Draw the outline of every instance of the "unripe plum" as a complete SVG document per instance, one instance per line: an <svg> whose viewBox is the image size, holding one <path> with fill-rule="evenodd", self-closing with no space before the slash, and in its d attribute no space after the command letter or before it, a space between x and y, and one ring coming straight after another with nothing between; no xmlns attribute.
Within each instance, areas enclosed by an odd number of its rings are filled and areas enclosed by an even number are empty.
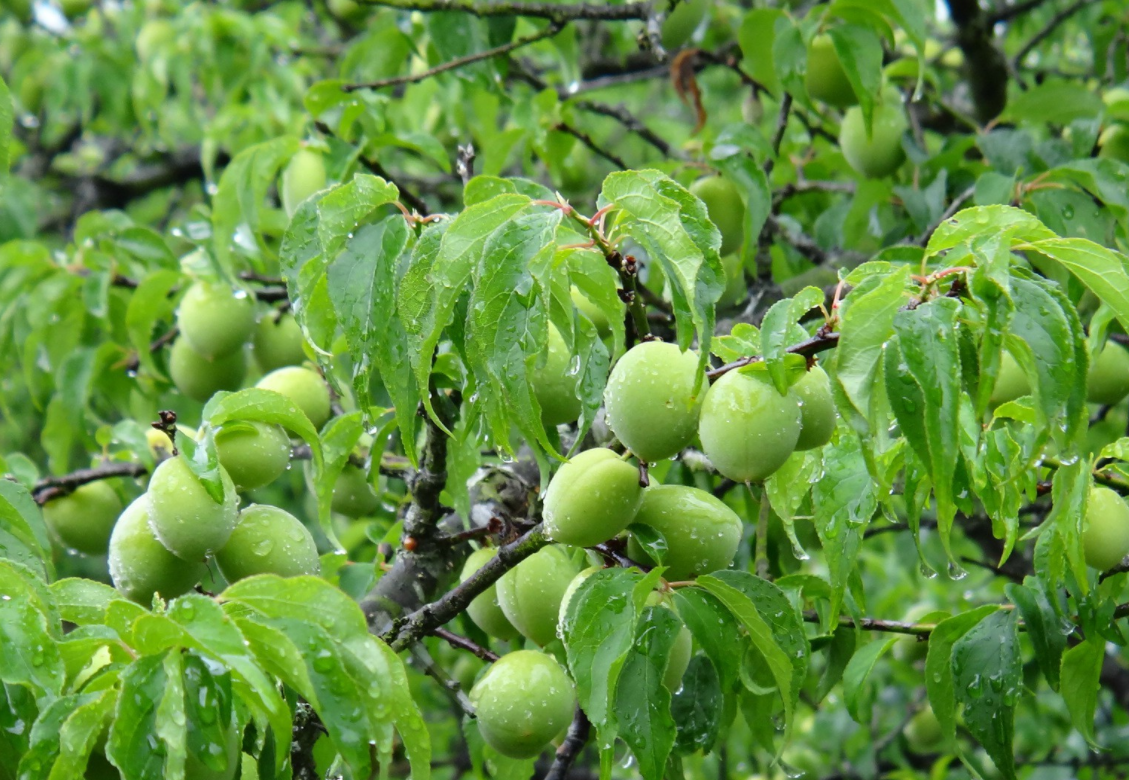
<svg viewBox="0 0 1129 780"><path fill-rule="evenodd" d="M89 11L92 5L92 0L61 0L61 9L68 20L73 20Z"/></svg>
<svg viewBox="0 0 1129 780"><path fill-rule="evenodd" d="M247 294L236 293L226 285L198 282L191 286L182 299L177 311L177 324L181 336L195 352L205 358L214 360L239 351L249 338L255 323L254 303Z"/></svg>
<svg viewBox="0 0 1129 780"><path fill-rule="evenodd" d="M996 383L993 388L990 398L990 403L994 406L1009 402L1031 393L1030 383L1025 373L1011 353L1005 350L1001 354L1001 358Z"/></svg>
<svg viewBox="0 0 1129 780"><path fill-rule="evenodd" d="M312 194L325 188L327 181L326 167L322 154L308 148L304 148L295 153L283 171L280 189L283 206L287 216L292 217L301 203Z"/></svg>
<svg viewBox="0 0 1129 780"><path fill-rule="evenodd" d="M573 302L577 309L593 323L601 337L608 337L611 333L611 325L604 312L575 286L572 286L570 293Z"/></svg>
<svg viewBox="0 0 1129 780"><path fill-rule="evenodd" d="M1088 402L1104 405L1113 405L1118 403L1129 394L1129 351L1117 343L1107 342L1090 367L1088 378Z"/></svg>
<svg viewBox="0 0 1129 780"><path fill-rule="evenodd" d="M739 482L762 481L782 466L794 450L801 431L802 414L795 395L781 395L767 378L735 370L722 375L710 388L703 403L699 428L699 435L705 454L722 475Z"/></svg>
<svg viewBox="0 0 1129 780"><path fill-rule="evenodd" d="M253 354L256 362L263 372L268 373L282 367L300 365L305 359L303 344L304 338L301 329L293 315L285 314L277 319L272 315L263 317L256 328L253 341Z"/></svg>
<svg viewBox="0 0 1129 780"><path fill-rule="evenodd" d="M926 705L910 719L905 728L904 733L909 748L912 752L920 754L927 754L935 751L940 745L943 739L943 734L940 723L930 706Z"/></svg>
<svg viewBox="0 0 1129 780"><path fill-rule="evenodd" d="M813 38L808 48L805 78L805 86L810 97L840 108L857 105L858 99L835 49L833 41L829 35L820 35Z"/></svg>
<svg viewBox="0 0 1129 780"><path fill-rule="evenodd" d="M216 553L216 561L223 576L230 583L258 574L275 574L282 577L319 574L320 566L316 544L308 529L292 514L274 506L252 504L241 511L238 523L224 547Z"/></svg>
<svg viewBox="0 0 1129 780"><path fill-rule="evenodd" d="M726 287L717 303L717 307L729 308L745 301L748 296L748 289L745 278L743 264L740 257L734 253L721 258L726 280Z"/></svg>
<svg viewBox="0 0 1129 780"><path fill-rule="evenodd" d="M607 423L622 443L642 461L651 463L672 457L692 442L707 384L703 381L696 390L695 383L698 378L698 354L693 351L682 352L676 344L652 341L636 345L619 359L610 374L604 395Z"/></svg>
<svg viewBox="0 0 1129 780"><path fill-rule="evenodd" d="M224 390L231 391L238 390L242 385L246 372L246 357L241 349L229 355L212 360L204 357L193 350L186 340L178 339L172 346L169 356L169 374L178 390L187 397L204 403L217 392Z"/></svg>
<svg viewBox="0 0 1129 780"><path fill-rule="evenodd" d="M475 708L478 726L483 739L498 752L512 758L531 758L539 755L562 730L566 729L573 716L576 700L572 683L555 659L541 652L522 650L507 654L491 665L472 688L469 697Z"/></svg>
<svg viewBox="0 0 1129 780"><path fill-rule="evenodd" d="M542 423L548 428L575 421L579 417L582 405L576 391L577 376L569 374L572 355L559 330L550 323L546 348L547 357L544 365L534 369L530 378L530 383L541 410Z"/></svg>
<svg viewBox="0 0 1129 780"><path fill-rule="evenodd" d="M821 447L829 442L836 426L836 412L829 377L821 367L815 366L791 387L791 393L798 398L801 414L801 429L799 438L795 446L796 450L807 450Z"/></svg>
<svg viewBox="0 0 1129 780"><path fill-rule="evenodd" d="M508 640L516 638L519 633L506 617L499 605L496 582L475 598L467 608L467 612L473 622L488 635L497 639ZM497 554L497 549L484 547L473 552L467 559L461 572L460 582L464 582Z"/></svg>
<svg viewBox="0 0 1129 780"><path fill-rule="evenodd" d="M672 51L679 48L688 41L706 15L710 5L709 0L682 0L667 16L661 27L661 41L664 48Z"/></svg>
<svg viewBox="0 0 1129 780"><path fill-rule="evenodd" d="M319 431L329 418L331 409L331 401L328 387L324 380L316 371L300 366L291 366L278 369L268 374L259 380L257 387L278 392L290 398L306 415Z"/></svg>
<svg viewBox="0 0 1129 780"><path fill-rule="evenodd" d="M257 489L271 483L285 472L289 464L291 451L290 440L285 430L281 426L257 422L237 422L222 426L215 434L216 450L221 465L226 469L237 489L244 491Z"/></svg>
<svg viewBox="0 0 1129 780"><path fill-rule="evenodd" d="M1095 485L1090 492L1085 514L1082 538L1085 560L1087 565L1100 571L1106 571L1115 567L1129 554L1129 506L1123 498L1110 488Z"/></svg>
<svg viewBox="0 0 1129 780"><path fill-rule="evenodd" d="M90 555L102 555L106 553L114 525L122 511L122 503L118 495L106 481L95 481L80 486L71 493L48 501L43 507L43 517L48 527L65 547Z"/></svg>
<svg viewBox="0 0 1129 780"><path fill-rule="evenodd" d="M155 593L166 599L171 599L188 592L205 575L206 567L202 562L186 562L173 555L156 538L150 525L149 497L142 495L124 510L114 528L109 543L109 569L114 586L128 599L149 606Z"/></svg>
<svg viewBox="0 0 1129 780"><path fill-rule="evenodd" d="M842 121L839 138L841 151L849 164L858 173L869 178L883 178L895 172L905 159L901 138L908 126L904 108L899 104L889 101L875 106L872 121L872 134L868 137L861 108L855 107L848 110Z"/></svg>
<svg viewBox="0 0 1129 780"><path fill-rule="evenodd" d="M497 583L498 602L505 616L522 635L542 646L555 639L560 606L565 592L578 571L563 546L548 546L527 558L504 575Z"/></svg>
<svg viewBox="0 0 1129 780"><path fill-rule="evenodd" d="M692 635L686 626L682 625L671 648L664 671L663 684L671 693L677 692L682 686L682 679L688 667L692 653ZM646 606L660 606L674 612L671 599L656 591L649 595L646 602Z"/></svg>
<svg viewBox="0 0 1129 780"><path fill-rule="evenodd" d="M1116 160L1125 163L1129 163L1129 128L1121 124L1116 124L1104 130L1099 139L1099 157Z"/></svg>
<svg viewBox="0 0 1129 780"><path fill-rule="evenodd" d="M663 575L668 581L680 581L727 568L732 563L742 536L742 522L735 512L722 501L708 492L697 488L679 485L656 485L645 490L642 503L634 522L650 526L662 533L668 545L663 563L667 568ZM632 560L653 565L654 561L632 535L628 543L628 555Z"/></svg>
<svg viewBox="0 0 1129 780"><path fill-rule="evenodd" d="M689 188L690 192L702 200L706 207L710 219L720 231L722 241L719 253L723 256L734 252L741 248L744 237L745 206L738 189L732 181L721 176L709 176L697 180Z"/></svg>
<svg viewBox="0 0 1129 780"><path fill-rule="evenodd" d="M332 494L331 507L333 511L351 518L357 518L372 515L380 507L380 500L372 487L364 470L352 464L346 464L337 480Z"/></svg>
<svg viewBox="0 0 1129 780"><path fill-rule="evenodd" d="M632 521L642 500L643 490L639 483L639 472L636 467L624 461L611 449L595 448L580 453L563 465L551 481L544 497L543 516L546 534L555 541L586 548L607 541L625 529Z"/></svg>
<svg viewBox="0 0 1129 780"><path fill-rule="evenodd" d="M141 27L135 39L135 46L139 59L142 63L149 62L155 55L166 47L172 44L176 37L176 31L171 23L163 19L153 19L145 22Z"/></svg>
<svg viewBox="0 0 1129 780"><path fill-rule="evenodd" d="M162 462L153 473L146 493L150 509L150 520L155 535L170 552L185 561L200 562L211 552L221 549L227 542L238 521L238 500L232 479L221 465L219 470L224 490L224 503L215 503L181 455Z"/></svg>

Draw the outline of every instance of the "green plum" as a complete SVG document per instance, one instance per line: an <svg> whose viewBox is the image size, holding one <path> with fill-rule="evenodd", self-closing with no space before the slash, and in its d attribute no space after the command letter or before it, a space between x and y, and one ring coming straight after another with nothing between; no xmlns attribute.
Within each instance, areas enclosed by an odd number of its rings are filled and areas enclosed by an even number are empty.
<svg viewBox="0 0 1129 780"><path fill-rule="evenodd" d="M213 360L230 355L240 350L250 337L255 324L255 312L253 299L244 293L234 291L225 285L198 281L190 287L181 300L176 314L177 324L181 336L196 353L205 358Z"/></svg>
<svg viewBox="0 0 1129 780"><path fill-rule="evenodd" d="M849 80L830 36L825 34L814 37L808 47L805 80L805 86L810 97L839 108L846 108L858 104L858 98Z"/></svg>
<svg viewBox="0 0 1129 780"><path fill-rule="evenodd" d="M644 491L643 500L634 522L650 526L663 534L668 547L663 563L667 568L663 575L669 581L682 581L727 568L733 561L742 537L743 526L740 518L725 503L708 492L697 488L679 485L656 485ZM632 535L628 543L628 556L633 560L653 565L654 561Z"/></svg>
<svg viewBox="0 0 1129 780"><path fill-rule="evenodd" d="M573 717L576 701L573 685L556 660L543 653L527 649L506 654L488 668L471 690L469 698L475 708L477 724L484 740L499 753L512 758L532 758L540 754L558 734L567 728Z"/></svg>
<svg viewBox="0 0 1129 780"><path fill-rule="evenodd" d="M995 406L1015 400L1031 393L1031 387L1028 379L1022 368L1009 351L1004 350L1001 354L1001 358L996 381L990 399L991 406Z"/></svg>
<svg viewBox="0 0 1129 780"><path fill-rule="evenodd" d="M726 279L726 287L716 305L721 308L731 308L748 300L748 291L744 271L744 266L739 255L732 254L721 257Z"/></svg>
<svg viewBox="0 0 1129 780"><path fill-rule="evenodd" d="M178 339L173 345L169 354L169 374L174 384L183 395L204 403L217 392L224 390L232 391L240 389L246 374L246 358L242 349L227 356L211 360L195 352L185 339Z"/></svg>
<svg viewBox="0 0 1129 780"><path fill-rule="evenodd" d="M709 176L697 180L690 187L690 192L702 200L706 207L710 219L720 231L722 241L719 252L722 256L730 254L740 249L744 239L745 206L737 186L730 180L721 176Z"/></svg>
<svg viewBox="0 0 1129 780"><path fill-rule="evenodd" d="M541 410L542 421L546 428L573 422L578 419L582 406L576 390L577 378L576 371L571 371L570 366L572 355L559 330L550 323L546 348L546 359L544 365L535 368L530 378L530 383Z"/></svg>
<svg viewBox="0 0 1129 780"><path fill-rule="evenodd" d="M723 375L711 386L704 399L699 427L699 435L704 453L723 476L744 483L764 480L782 466L794 450L802 428L802 413L795 394L781 395L771 383L764 372L749 373L733 370Z"/></svg>
<svg viewBox="0 0 1129 780"><path fill-rule="evenodd" d="M848 110L842 121L839 138L841 151L849 164L856 172L868 178L882 178L893 174L906 158L901 139L908 126L904 107L899 103L888 101L875 107L872 123L872 132L868 137L861 108L856 106Z"/></svg>
<svg viewBox="0 0 1129 780"><path fill-rule="evenodd" d="M305 360L303 345L304 338L301 329L293 315L285 314L278 318L272 315L262 317L255 331L253 342L253 354L256 362L263 372L268 373L280 368L299 365Z"/></svg>
<svg viewBox="0 0 1129 780"><path fill-rule="evenodd" d="M153 19L145 22L141 27L135 39L135 47L139 60L143 63L150 62L158 53L175 44L176 30L169 21L162 19Z"/></svg>
<svg viewBox="0 0 1129 780"><path fill-rule="evenodd" d="M605 338L611 335L611 325L605 313L583 293L577 287L573 286L570 292L571 298L576 308L593 323L601 337Z"/></svg>
<svg viewBox="0 0 1129 780"><path fill-rule="evenodd" d="M586 548L607 541L625 529L633 520L643 496L638 469L620 458L614 451L603 448L596 448L581 452L561 467L552 479L544 497L543 517L546 534L555 541Z"/></svg>
<svg viewBox="0 0 1129 780"><path fill-rule="evenodd" d="M563 546L549 546L528 557L504 575L497 583L498 602L505 616L522 635L542 646L552 641L556 636L560 605L565 592L578 571Z"/></svg>
<svg viewBox="0 0 1129 780"><path fill-rule="evenodd" d="M467 613L473 622L488 635L497 639L508 640L516 638L520 633L506 617L498 603L497 584L494 583L473 600L467 609ZM464 582L497 554L497 549L484 547L473 552L467 559L461 572L460 582Z"/></svg>
<svg viewBox="0 0 1129 780"><path fill-rule="evenodd" d="M220 464L226 469L237 489L244 491L252 490L268 485L284 473L289 466L291 450L290 440L286 432L281 426L257 422L239 422L226 424L215 432L216 449Z"/></svg>
<svg viewBox="0 0 1129 780"><path fill-rule="evenodd" d="M919 754L926 754L935 752L943 740L943 733L940 723L930 706L926 705L911 718L905 727L904 734L910 751Z"/></svg>
<svg viewBox="0 0 1129 780"><path fill-rule="evenodd" d="M661 41L664 48L670 50L675 50L683 46L690 38L705 17L710 7L710 0L681 0L663 21L661 28Z"/></svg>
<svg viewBox="0 0 1129 780"><path fill-rule="evenodd" d="M824 446L829 442L836 426L836 412L829 377L821 367L815 365L802 378L791 387L791 393L797 397L801 412L801 430L799 438L795 446L795 450L808 450Z"/></svg>
<svg viewBox="0 0 1129 780"><path fill-rule="evenodd" d="M105 481L94 481L80 486L71 493L48 501L43 507L43 518L50 530L65 547L90 555L103 555L107 552L109 541L114 525L122 511L122 503L116 491Z"/></svg>
<svg viewBox="0 0 1129 780"><path fill-rule="evenodd" d="M216 561L223 576L230 583L258 574L274 574L284 577L319 574L320 566L316 544L308 529L292 514L274 506L251 504L240 512L238 523L227 542L216 554Z"/></svg>
<svg viewBox="0 0 1129 780"><path fill-rule="evenodd" d="M1085 559L1087 565L1100 571L1106 571L1115 567L1129 554L1129 504L1118 494L1108 487L1094 486L1090 491L1085 514L1082 539Z"/></svg>
<svg viewBox="0 0 1129 780"><path fill-rule="evenodd" d="M664 671L663 684L671 693L675 693L682 688L682 679L690 663L692 652L692 635L684 624L679 630L669 654ZM676 613L673 607L672 599L655 590L647 597L646 606L659 606Z"/></svg>
<svg viewBox="0 0 1129 780"><path fill-rule="evenodd" d="M1087 401L1102 405L1115 405L1129 395L1129 350L1114 342L1107 342L1091 364L1088 376L1088 392Z"/></svg>
<svg viewBox="0 0 1129 780"><path fill-rule="evenodd" d="M61 0L60 4L61 9L68 20L73 20L89 11L93 4L93 0Z"/></svg>
<svg viewBox="0 0 1129 780"><path fill-rule="evenodd" d="M272 390L288 397L305 413L315 428L320 429L328 421L331 411L331 400L328 386L324 380L316 371L300 366L290 366L275 370L260 379L256 386L263 389Z"/></svg>
<svg viewBox="0 0 1129 780"><path fill-rule="evenodd" d="M167 600L188 592L206 574L206 566L201 562L187 562L176 557L158 541L150 525L149 496L143 495L130 504L122 513L111 534L109 546L109 569L114 586L129 600L148 606L156 593Z"/></svg>
<svg viewBox="0 0 1129 780"><path fill-rule="evenodd" d="M620 440L642 461L651 463L666 459L678 453L692 442L706 388L704 378L699 383L698 354L693 351L682 352L677 345L658 341L651 341L636 345L619 359L610 374L604 393L607 424Z"/></svg>
<svg viewBox="0 0 1129 780"><path fill-rule="evenodd" d="M304 147L294 154L282 173L280 189L283 206L287 216L292 217L301 203L311 195L325 188L327 183L327 173L322 153Z"/></svg>
<svg viewBox="0 0 1129 780"><path fill-rule="evenodd" d="M151 477L146 495L149 503L151 524L155 535L170 552L185 561L202 562L208 554L223 548L238 522L238 499L234 485L226 470L221 466L219 471L224 493L223 503L217 503L208 493L181 455L164 461L158 466Z"/></svg>
<svg viewBox="0 0 1129 780"><path fill-rule="evenodd" d="M373 515L380 506L380 500L369 481L365 471L357 466L347 463L335 483L331 503L332 510L347 517L358 518Z"/></svg>
<svg viewBox="0 0 1129 780"><path fill-rule="evenodd" d="M1103 131L1099 139L1099 157L1118 161L1129 164L1129 127L1119 123L1111 126Z"/></svg>

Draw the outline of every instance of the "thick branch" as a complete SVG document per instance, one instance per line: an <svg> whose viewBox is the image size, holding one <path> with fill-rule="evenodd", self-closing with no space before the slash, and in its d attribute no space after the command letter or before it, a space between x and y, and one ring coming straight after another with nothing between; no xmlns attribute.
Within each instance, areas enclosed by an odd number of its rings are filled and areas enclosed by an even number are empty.
<svg viewBox="0 0 1129 780"><path fill-rule="evenodd" d="M957 26L956 40L965 57L965 73L972 95L976 115L980 122L987 123L999 115L1006 104L1009 71L1003 53L995 46L991 19L981 8L978 0L947 0L952 19Z"/></svg>
<svg viewBox="0 0 1129 780"><path fill-rule="evenodd" d="M565 739L556 753L553 763L543 780L564 780L568 775L572 765L588 740L591 728L591 724L583 711L577 706L573 720L569 727Z"/></svg>
<svg viewBox="0 0 1129 780"><path fill-rule="evenodd" d="M637 2L620 5L583 3L570 5L535 2L475 2L471 0L360 0L363 4L389 7L404 10L426 12L459 11L481 17L504 16L519 16L548 19L559 23L582 20L617 21L645 20L651 13L651 3Z"/></svg>
<svg viewBox="0 0 1129 780"><path fill-rule="evenodd" d="M838 345L839 337L838 332L824 332L820 331L814 336L800 343L787 348L788 353L801 355L808 357L833 348ZM753 356L743 358L707 372L707 378L713 381L728 372L763 360L762 356Z"/></svg>

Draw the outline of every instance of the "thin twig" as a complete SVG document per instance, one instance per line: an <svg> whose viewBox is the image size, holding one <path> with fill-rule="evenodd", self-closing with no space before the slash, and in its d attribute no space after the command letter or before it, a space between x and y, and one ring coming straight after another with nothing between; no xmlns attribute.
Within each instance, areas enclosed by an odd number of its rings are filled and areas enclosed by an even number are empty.
<svg viewBox="0 0 1129 780"><path fill-rule="evenodd" d="M1037 33L1023 46L1013 59L1013 67L1017 68L1022 65L1024 59L1033 51L1064 22L1076 13L1091 5L1095 4L1101 0L1076 0L1078 1L1059 12Z"/></svg>
<svg viewBox="0 0 1129 780"><path fill-rule="evenodd" d="M776 158L779 154L784 135L786 130L792 105L792 97L790 93L785 93L783 99L781 100L774 135L772 141L772 148L773 154L765 160L764 167L764 171L766 175L770 174L774 167Z"/></svg>
<svg viewBox="0 0 1129 780"><path fill-rule="evenodd" d="M565 739L557 751L552 765L543 780L565 780L572 765L589 738L591 724L583 711L577 706L573 720L569 727Z"/></svg>
<svg viewBox="0 0 1129 780"><path fill-rule="evenodd" d="M517 16L548 19L557 22L566 22L580 20L621 21L646 20L651 13L651 4L647 2L634 2L621 5L603 4L561 4L534 2L475 2L471 0L359 0L362 4L389 7L404 10L426 12L460 11L481 17L504 16Z"/></svg>
<svg viewBox="0 0 1129 780"><path fill-rule="evenodd" d="M82 485L101 480L122 477L138 478L148 473L148 468L140 463L128 462L111 463L96 467L78 470L58 477L47 477L40 480L33 486L31 493L37 504L42 505L53 499L69 494Z"/></svg>
<svg viewBox="0 0 1129 780"><path fill-rule="evenodd" d="M429 632L435 636L442 639L452 646L456 648L468 651L484 661L492 663L498 660L499 656L488 649L479 645L468 638L452 632L442 627L438 627Z"/></svg>

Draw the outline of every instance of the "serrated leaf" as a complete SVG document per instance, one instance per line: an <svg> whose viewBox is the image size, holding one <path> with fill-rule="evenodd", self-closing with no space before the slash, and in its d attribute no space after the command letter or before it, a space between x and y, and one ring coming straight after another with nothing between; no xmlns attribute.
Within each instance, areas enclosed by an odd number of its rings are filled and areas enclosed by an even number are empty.
<svg viewBox="0 0 1129 780"><path fill-rule="evenodd" d="M19 778L29 780L69 780L83 775L89 757L108 715L112 712L117 700L117 691L112 689L95 693L65 696L56 700L40 713L30 731L30 743L27 752L19 763Z"/></svg>
<svg viewBox="0 0 1129 780"><path fill-rule="evenodd" d="M869 135L874 110L882 85L882 67L883 53L882 40L872 27L861 24L850 23L831 26L827 31L834 45L835 50L844 72L856 95L864 118L864 123Z"/></svg>
<svg viewBox="0 0 1129 780"><path fill-rule="evenodd" d="M677 612L717 671L723 690L730 691L738 680L738 667L741 660L740 655L733 650L741 644L738 624L732 613L712 593L696 588L679 588L673 593Z"/></svg>
<svg viewBox="0 0 1129 780"><path fill-rule="evenodd" d="M0 181L5 180L8 175L11 139L14 119L14 114L9 90L4 80L0 77Z"/></svg>
<svg viewBox="0 0 1129 780"><path fill-rule="evenodd" d="M809 286L803 289L793 297L776 302L768 311L763 318L760 331L760 338L764 362L774 385L781 394L786 394L789 384L785 359L788 354L786 350L788 346L807 338L808 334L798 324L799 319L813 309L824 303L824 292L818 288Z"/></svg>
<svg viewBox="0 0 1129 780"><path fill-rule="evenodd" d="M1097 748L1094 731L1094 718L1100 690L1100 680L1105 651L1105 643L1100 639L1090 639L1071 648L1062 655L1061 666L1061 691L1074 726L1083 736L1091 747Z"/></svg>
<svg viewBox="0 0 1129 780"><path fill-rule="evenodd" d="M185 757L186 723L183 708L183 680L171 675L166 661L170 659L174 674L179 666L180 651L170 650L163 654L142 657L129 666L121 676L121 689L107 741L107 756L122 772L123 780L166 780L166 753L171 749L175 754L168 757L169 763L178 762L182 778ZM178 728L172 720L178 697L180 702L179 712L181 720ZM165 743L164 749L157 750L158 741Z"/></svg>
<svg viewBox="0 0 1129 780"><path fill-rule="evenodd" d="M926 249L926 259L965 243L977 237L1006 232L1021 241L1035 241L1058 238L1030 212L1010 206L994 205L965 209L940 224L931 236Z"/></svg>
<svg viewBox="0 0 1129 780"><path fill-rule="evenodd" d="M18 565L35 571L40 577L45 578L53 575L54 569L49 556L50 542L41 512L28 490L18 483L0 478L0 560L10 560Z"/></svg>
<svg viewBox="0 0 1129 780"><path fill-rule="evenodd" d="M33 585L33 575L8 562L0 561L0 647L4 648L4 658L0 668L0 683L28 685L40 697L51 698L62 691L65 680L65 672L54 634L59 628L49 620L44 600Z"/></svg>
<svg viewBox="0 0 1129 780"><path fill-rule="evenodd" d="M1009 780L1015 779L1014 757L1012 748L1015 706L1022 689L1022 667L1017 626L1018 617L1014 611L997 611L981 620L953 644L951 663L956 700L963 705L965 725L986 751L1003 776Z"/></svg>
<svg viewBox="0 0 1129 780"><path fill-rule="evenodd" d="M156 323L161 320L171 320L173 309L173 302L168 295L182 279L182 274L171 270L163 269L151 272L141 279L137 288L131 296L126 310L125 324L130 343L136 353L141 367L150 375L160 375L149 347L153 341Z"/></svg>
<svg viewBox="0 0 1129 780"><path fill-rule="evenodd" d="M693 657L683 676L681 689L673 695L671 706L671 714L677 729L674 748L677 753L689 755L698 751L709 754L717 738L722 719L723 699L717 672L712 662L705 656L699 655Z"/></svg>
<svg viewBox="0 0 1129 780"><path fill-rule="evenodd" d="M966 612L938 622L930 634L928 645L925 670L925 680L930 705L940 724L943 732L950 741L955 737L956 717L956 702L952 658L954 644L970 630L987 616L996 613L999 608L994 605L985 605Z"/></svg>
<svg viewBox="0 0 1129 780"><path fill-rule="evenodd" d="M620 726L619 734L635 756L640 774L645 780L662 780L668 757L674 745L676 730L670 709L671 695L663 683L666 663L682 625L670 611L661 607L650 607L645 610L639 623L637 636L626 658L616 686L615 713Z"/></svg>
<svg viewBox="0 0 1129 780"><path fill-rule="evenodd" d="M745 238L741 250L741 261L751 268L760 245L759 238L772 207L772 194L768 179L759 161L747 152L748 144L740 142L732 128L728 128L719 135L710 155L710 161L727 175L730 181L736 184L742 197L744 208L744 218L743 229Z"/></svg>
<svg viewBox="0 0 1129 780"><path fill-rule="evenodd" d="M84 578L67 578L50 584L50 590L63 620L79 625L96 625L104 622L106 611L111 601L122 597L113 587Z"/></svg>
<svg viewBox="0 0 1129 780"><path fill-rule="evenodd" d="M1005 588L1005 592L1010 600L1015 604L1023 620L1025 631L1035 649L1035 657L1048 683L1053 690L1059 690L1060 669L1063 653L1067 644L1066 636L1061 629L1061 620L1036 582L1029 580L1032 585L1022 585L1010 582Z"/></svg>
<svg viewBox="0 0 1129 780"><path fill-rule="evenodd" d="M897 641L897 636L870 642L856 651L843 672L842 680L847 709L851 717L858 723L867 725L871 722L872 702L867 682L879 658Z"/></svg>
<svg viewBox="0 0 1129 780"><path fill-rule="evenodd" d="M756 356L761 354L761 342L759 330L753 325L746 323L736 323L729 334L714 338L711 342L711 350L725 363L733 362L742 358Z"/></svg>
<svg viewBox="0 0 1129 780"><path fill-rule="evenodd" d="M1079 238L1048 238L1030 242L1031 248L1055 260L1069 270L1104 303L1110 307L1125 328L1129 328L1129 262L1124 255L1088 240Z"/></svg>

